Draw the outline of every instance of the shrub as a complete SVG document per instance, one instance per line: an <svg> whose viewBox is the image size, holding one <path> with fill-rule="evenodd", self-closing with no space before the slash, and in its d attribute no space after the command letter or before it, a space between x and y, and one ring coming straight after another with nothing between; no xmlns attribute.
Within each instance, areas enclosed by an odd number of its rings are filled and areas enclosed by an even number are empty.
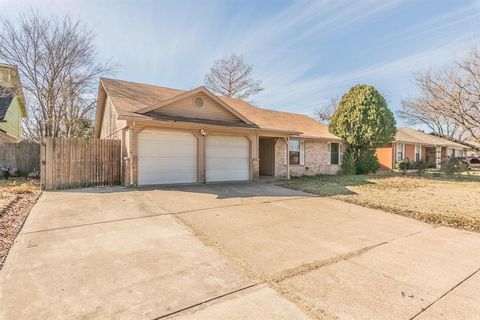
<svg viewBox="0 0 480 320"><path fill-rule="evenodd" d="M430 164L425 161L421 160L416 163L417 173L417 174L421 176L424 175L426 169L430 167Z"/></svg>
<svg viewBox="0 0 480 320"><path fill-rule="evenodd" d="M356 174L356 168L355 170L356 164L356 158L351 148L347 148L343 155L343 159L341 169L341 173L345 175L352 175Z"/></svg>
<svg viewBox="0 0 480 320"><path fill-rule="evenodd" d="M453 175L459 173L468 169L467 162L462 159L456 157L452 157L442 162L442 170L448 175Z"/></svg>
<svg viewBox="0 0 480 320"><path fill-rule="evenodd" d="M400 161L395 164L395 168L401 170L408 170L410 167L410 162L406 160L401 160L403 161Z"/></svg>
<svg viewBox="0 0 480 320"><path fill-rule="evenodd" d="M364 149L366 150L361 150L359 153L358 159L356 161L356 173L359 174L366 174L371 172L375 172L380 168L380 164L375 154L375 151L370 149Z"/></svg>

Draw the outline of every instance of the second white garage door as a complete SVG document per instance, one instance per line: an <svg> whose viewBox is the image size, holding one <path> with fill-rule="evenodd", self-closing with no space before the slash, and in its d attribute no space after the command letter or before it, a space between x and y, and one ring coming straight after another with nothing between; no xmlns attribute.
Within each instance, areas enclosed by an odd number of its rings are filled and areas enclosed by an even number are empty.
<svg viewBox="0 0 480 320"><path fill-rule="evenodd" d="M236 136L221 136L214 135L206 137L206 178L207 182L220 181L238 181L249 180L250 163L249 158L249 142L246 137Z"/></svg>
<svg viewBox="0 0 480 320"><path fill-rule="evenodd" d="M185 183L193 183L197 181L197 138L192 134L187 132L175 131L143 130L138 136L138 185L164 184Z"/></svg>

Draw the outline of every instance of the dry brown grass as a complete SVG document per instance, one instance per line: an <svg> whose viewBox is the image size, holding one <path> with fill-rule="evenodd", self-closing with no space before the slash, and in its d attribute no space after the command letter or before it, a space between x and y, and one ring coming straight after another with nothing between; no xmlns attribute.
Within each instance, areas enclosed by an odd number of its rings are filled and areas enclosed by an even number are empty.
<svg viewBox="0 0 480 320"><path fill-rule="evenodd" d="M411 217L425 222L460 228L469 230L480 231L480 180L475 177L457 177L449 179L442 177L394 176L374 176L355 176L355 178L336 178L338 193L332 194L331 189L326 194L322 188L323 184L318 180L324 180L332 182L332 178L322 176L305 178L292 180L294 183L287 183L287 186L321 195L330 196L334 198L364 206L383 210Z"/></svg>
<svg viewBox="0 0 480 320"><path fill-rule="evenodd" d="M35 180L15 179L13 180L0 180L0 199L3 196L15 195L24 194L33 194L39 191L39 181Z"/></svg>
<svg viewBox="0 0 480 320"><path fill-rule="evenodd" d="M1 270L7 254L23 224L38 196L40 191L38 181L28 181L24 179L12 179L10 180L0 180L0 205L9 203L7 209L1 211L0 218L0 268Z"/></svg>

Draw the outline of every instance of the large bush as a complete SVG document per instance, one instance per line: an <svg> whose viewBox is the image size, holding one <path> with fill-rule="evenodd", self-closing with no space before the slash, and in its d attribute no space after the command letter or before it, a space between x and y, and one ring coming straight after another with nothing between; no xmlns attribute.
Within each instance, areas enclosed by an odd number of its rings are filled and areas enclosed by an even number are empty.
<svg viewBox="0 0 480 320"><path fill-rule="evenodd" d="M375 172L380 168L380 164L375 154L375 150L367 149L361 149L358 155L358 157L356 163L356 173L359 174L367 174L365 173Z"/></svg>
<svg viewBox="0 0 480 320"><path fill-rule="evenodd" d="M347 148L343 155L343 159L341 169L341 173L347 175L351 175L356 174L356 158L354 153L352 153L352 149L351 148Z"/></svg>
<svg viewBox="0 0 480 320"><path fill-rule="evenodd" d="M356 173L362 173L375 172L379 167L378 160L375 155L375 150L378 146L390 143L394 138L396 132L394 115L389 109L384 98L374 87L365 85L358 85L353 87L343 96L335 113L329 125L329 130L334 134L342 138L348 143L351 154L354 159Z"/></svg>
<svg viewBox="0 0 480 320"><path fill-rule="evenodd" d="M452 157L442 162L442 170L448 175L453 175L461 172L466 171L469 169L468 164L468 162L463 159L455 157Z"/></svg>

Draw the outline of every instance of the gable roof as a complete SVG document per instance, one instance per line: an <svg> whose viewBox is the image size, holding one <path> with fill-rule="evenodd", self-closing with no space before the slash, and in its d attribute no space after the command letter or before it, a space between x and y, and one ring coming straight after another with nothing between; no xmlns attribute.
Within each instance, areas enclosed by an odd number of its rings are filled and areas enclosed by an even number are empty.
<svg viewBox="0 0 480 320"><path fill-rule="evenodd" d="M213 100L245 122L249 124L254 124L247 118L246 118L240 113L236 110L232 108L226 103L217 96L212 93L211 91L201 85L200 87L184 92L178 95L172 97L163 101L158 104L155 104L151 106L143 108L137 111L137 113L142 113L142 114L161 108L184 98L203 92Z"/></svg>
<svg viewBox="0 0 480 320"><path fill-rule="evenodd" d="M108 96L120 118L144 119L161 120L158 115L154 115L151 111L189 95L199 92L204 92L213 97L217 102L249 124L253 127L265 130L280 131L306 138L311 138L335 140L341 141L341 139L328 132L327 126L305 115L271 110L256 107L242 100L234 99L222 96L216 96L203 86L192 90L181 90L114 79L100 78L99 96L97 109L97 119L101 119L100 109L98 106L102 106L106 95ZM231 123L232 126L237 124Z"/></svg>
<svg viewBox="0 0 480 320"><path fill-rule="evenodd" d="M0 85L0 120L3 120L7 112L9 107L11 104L14 97L15 90L13 88L9 88L1 87Z"/></svg>
<svg viewBox="0 0 480 320"><path fill-rule="evenodd" d="M421 131L415 129L409 128L398 128L395 139L398 142L402 142L418 144L440 146L465 149L467 147L461 144L442 138L433 135L427 134Z"/></svg>

